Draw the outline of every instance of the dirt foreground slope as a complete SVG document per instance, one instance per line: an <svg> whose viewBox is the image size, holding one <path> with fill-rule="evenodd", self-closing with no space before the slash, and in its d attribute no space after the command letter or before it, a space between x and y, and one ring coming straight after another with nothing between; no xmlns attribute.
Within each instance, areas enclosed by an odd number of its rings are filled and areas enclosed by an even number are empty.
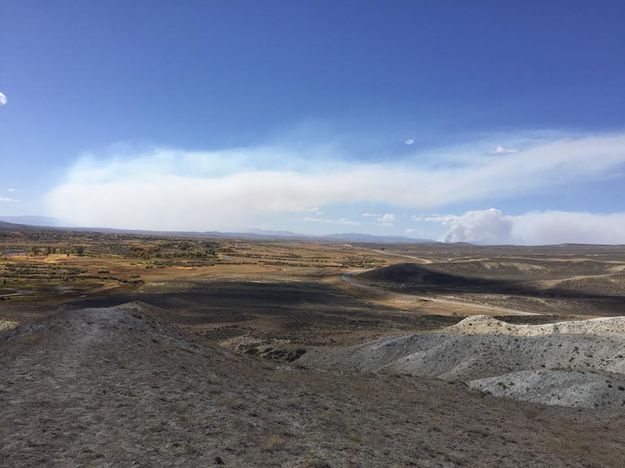
<svg viewBox="0 0 625 468"><path fill-rule="evenodd" d="M66 312L0 335L0 407L0 463L4 466L67 465L113 466L209 466L216 464L236 466L358 466L541 465L559 466L620 465L625 461L625 434L621 429L622 417L595 418L595 413L539 409L533 405L489 397L466 389L465 385L401 376L321 372L240 356L193 342L163 321L156 319L147 307L133 303L122 307Z"/></svg>

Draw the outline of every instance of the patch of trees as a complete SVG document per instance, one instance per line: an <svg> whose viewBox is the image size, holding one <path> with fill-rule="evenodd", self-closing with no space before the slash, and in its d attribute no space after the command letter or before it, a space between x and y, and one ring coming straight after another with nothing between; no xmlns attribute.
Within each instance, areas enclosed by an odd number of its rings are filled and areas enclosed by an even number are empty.
<svg viewBox="0 0 625 468"><path fill-rule="evenodd" d="M162 241L154 244L148 243L134 244L130 246L130 250L129 257L133 258L150 259L196 258L212 258L216 257L218 245L208 241L180 240L173 240L169 241Z"/></svg>

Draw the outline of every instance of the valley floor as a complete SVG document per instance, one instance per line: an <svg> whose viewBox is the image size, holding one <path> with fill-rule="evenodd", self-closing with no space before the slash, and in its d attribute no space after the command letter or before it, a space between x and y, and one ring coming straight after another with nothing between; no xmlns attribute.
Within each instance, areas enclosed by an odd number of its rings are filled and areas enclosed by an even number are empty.
<svg viewBox="0 0 625 468"><path fill-rule="evenodd" d="M0 466L291 466L295 467L410 466L625 466L625 434L625 246L500 247L436 244L411 245L335 244L117 235L47 231L0 232Z"/></svg>

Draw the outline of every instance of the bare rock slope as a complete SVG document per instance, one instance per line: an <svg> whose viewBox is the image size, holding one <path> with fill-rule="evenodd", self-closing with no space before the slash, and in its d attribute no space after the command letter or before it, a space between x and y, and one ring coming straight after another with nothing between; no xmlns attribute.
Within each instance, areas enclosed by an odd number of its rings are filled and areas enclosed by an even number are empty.
<svg viewBox="0 0 625 468"><path fill-rule="evenodd" d="M311 350L301 358L301 362L316 367L346 369L436 377L448 381L460 381L485 392L516 399L561 406L596 408L625 408L625 317L620 317L539 325L514 325L486 316L473 316L438 333L427 333L385 339L348 348Z"/></svg>

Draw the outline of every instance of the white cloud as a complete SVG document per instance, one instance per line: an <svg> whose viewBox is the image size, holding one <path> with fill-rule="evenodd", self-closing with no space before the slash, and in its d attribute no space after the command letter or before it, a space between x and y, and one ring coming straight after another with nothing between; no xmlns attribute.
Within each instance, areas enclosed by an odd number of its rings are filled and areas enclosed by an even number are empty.
<svg viewBox="0 0 625 468"><path fill-rule="evenodd" d="M449 215L434 214L430 214L432 215L421 216L417 215L413 215L409 217L411 220L416 222L433 221L439 221L443 218L447 217Z"/></svg>
<svg viewBox="0 0 625 468"><path fill-rule="evenodd" d="M406 145L413 145L415 141L413 138L409 138L404 141L405 146Z"/></svg>
<svg viewBox="0 0 625 468"><path fill-rule="evenodd" d="M386 213L377 219L377 222L383 225L389 226L393 226L395 222L396 219L394 214L390 213Z"/></svg>
<svg viewBox="0 0 625 468"><path fill-rule="evenodd" d="M582 182L609 176L625 166L625 133L532 140L524 145L524 152L500 154L496 157L484 155L484 147L492 142L476 142L472 151L467 144L461 157L452 150L441 149L436 155L415 153L411 158L381 163L356 162L324 147L317 158L313 148L294 150L277 147L262 147L206 152L159 149L136 155L126 152L120 156L81 158L69 171L64 181L47 195L48 214L78 225L160 229L215 229L229 225L249 225L256 216L301 212L331 205L363 203L377 203L404 208L430 209L460 202L500 199L565 184ZM509 138L517 143L522 138Z"/></svg>
<svg viewBox="0 0 625 468"><path fill-rule="evenodd" d="M16 189L14 188L8 188L7 191L10 192L16 192Z"/></svg>
<svg viewBox="0 0 625 468"><path fill-rule="evenodd" d="M319 216L323 214L323 212L319 207L315 206L311 207L304 207L297 209L298 208L291 210L294 212L302 212L314 214L314 215Z"/></svg>
<svg viewBox="0 0 625 468"><path fill-rule="evenodd" d="M530 245L574 243L625 244L625 213L596 214L584 212L547 211L531 212L515 216L506 215L496 208L487 210L469 211L461 215L440 215L429 217L428 221L442 223L447 229L441 240L448 242L468 242L488 244L523 244Z"/></svg>
<svg viewBox="0 0 625 468"><path fill-rule="evenodd" d="M7 98L5 94L1 92L0 93L0 106L3 106L7 104Z"/></svg>
<svg viewBox="0 0 625 468"><path fill-rule="evenodd" d="M306 222L311 222L327 224L346 225L357 225L360 223L344 218L333 219L331 218L315 218L307 217L302 220Z"/></svg>
<svg viewBox="0 0 625 468"><path fill-rule="evenodd" d="M390 213L383 213L385 214L365 212L360 216L367 217L373 217L377 218L376 222L383 225L390 226L394 225L396 219L394 214Z"/></svg>
<svg viewBox="0 0 625 468"><path fill-rule="evenodd" d="M18 200L13 198L5 197L0 197L0 202L17 202Z"/></svg>
<svg viewBox="0 0 625 468"><path fill-rule="evenodd" d="M507 148L501 145L498 145L494 152L496 154L510 154L518 152L518 150L517 149Z"/></svg>

